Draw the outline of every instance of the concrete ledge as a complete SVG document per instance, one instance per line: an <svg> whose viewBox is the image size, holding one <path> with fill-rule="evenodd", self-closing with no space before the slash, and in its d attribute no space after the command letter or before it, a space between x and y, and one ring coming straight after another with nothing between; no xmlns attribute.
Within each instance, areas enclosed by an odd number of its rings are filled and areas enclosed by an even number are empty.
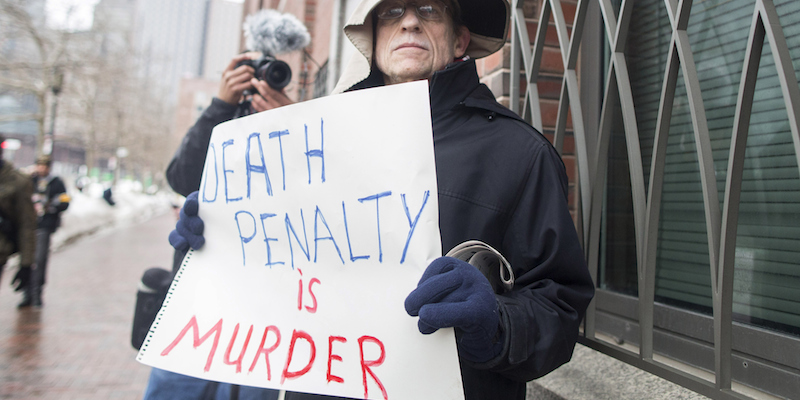
<svg viewBox="0 0 800 400"><path fill-rule="evenodd" d="M527 388L526 395L526 399L531 400L568 400L542 386L536 381L528 383Z"/></svg>
<svg viewBox="0 0 800 400"><path fill-rule="evenodd" d="M527 400L639 400L643 399L664 400L702 400L708 398L654 375L624 363L604 354L577 344L571 361L545 376L529 383L527 390Z"/></svg>

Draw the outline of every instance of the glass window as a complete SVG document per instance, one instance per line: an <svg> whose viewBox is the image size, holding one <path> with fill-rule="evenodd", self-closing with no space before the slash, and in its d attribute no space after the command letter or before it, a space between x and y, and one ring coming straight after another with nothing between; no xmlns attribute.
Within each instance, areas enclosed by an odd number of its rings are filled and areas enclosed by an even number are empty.
<svg viewBox="0 0 800 400"><path fill-rule="evenodd" d="M739 219L734 282L734 320L794 335L800 335L800 177L786 106L768 41L762 54L747 145ZM670 123L659 230L656 272L656 301L711 315L711 283L704 207L690 106L681 73L678 80ZM694 2L687 32L693 54L707 119L712 148L719 200L723 202L731 137L742 68L755 4L753 0L708 0ZM641 145L646 185L649 176L655 126L672 31L663 0L640 0L635 2L631 27L626 51ZM619 122L609 149L609 170L604 222L604 250L601 268L601 288L636 295L636 257L630 189L624 133ZM780 0L775 3L797 73L800 68L800 1Z"/></svg>

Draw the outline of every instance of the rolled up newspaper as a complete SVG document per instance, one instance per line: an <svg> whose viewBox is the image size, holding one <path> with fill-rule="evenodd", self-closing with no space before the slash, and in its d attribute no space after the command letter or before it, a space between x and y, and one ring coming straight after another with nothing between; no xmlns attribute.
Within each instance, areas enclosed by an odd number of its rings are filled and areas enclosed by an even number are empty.
<svg viewBox="0 0 800 400"><path fill-rule="evenodd" d="M462 243L456 246L445 255L467 262L480 270L490 283L496 294L501 294L512 289L514 284L514 274L510 264L501 253L484 242L476 240L470 240Z"/></svg>

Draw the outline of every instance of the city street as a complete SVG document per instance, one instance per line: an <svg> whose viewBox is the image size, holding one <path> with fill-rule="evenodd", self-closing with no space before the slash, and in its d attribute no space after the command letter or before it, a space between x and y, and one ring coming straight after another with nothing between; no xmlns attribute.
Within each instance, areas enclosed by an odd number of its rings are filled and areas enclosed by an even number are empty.
<svg viewBox="0 0 800 400"><path fill-rule="evenodd" d="M0 288L0 399L86 400L115 399L141 399L150 369L134 360L137 353L130 345L130 334L138 281L145 270L153 266L171 267L172 249L166 239L175 222L173 213L164 213L145 222L86 237L52 254L43 298L44 308L17 310L16 305L22 297L9 286L15 270L5 270Z"/></svg>

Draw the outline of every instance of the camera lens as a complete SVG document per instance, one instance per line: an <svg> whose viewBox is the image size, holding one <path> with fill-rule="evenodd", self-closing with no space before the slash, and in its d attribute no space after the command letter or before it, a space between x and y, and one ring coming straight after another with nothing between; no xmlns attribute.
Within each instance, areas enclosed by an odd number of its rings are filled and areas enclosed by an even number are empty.
<svg viewBox="0 0 800 400"><path fill-rule="evenodd" d="M257 72L258 79L264 80L273 88L279 90L287 86L291 79L292 74L291 69L285 62L278 60L272 60L272 61L263 65Z"/></svg>

